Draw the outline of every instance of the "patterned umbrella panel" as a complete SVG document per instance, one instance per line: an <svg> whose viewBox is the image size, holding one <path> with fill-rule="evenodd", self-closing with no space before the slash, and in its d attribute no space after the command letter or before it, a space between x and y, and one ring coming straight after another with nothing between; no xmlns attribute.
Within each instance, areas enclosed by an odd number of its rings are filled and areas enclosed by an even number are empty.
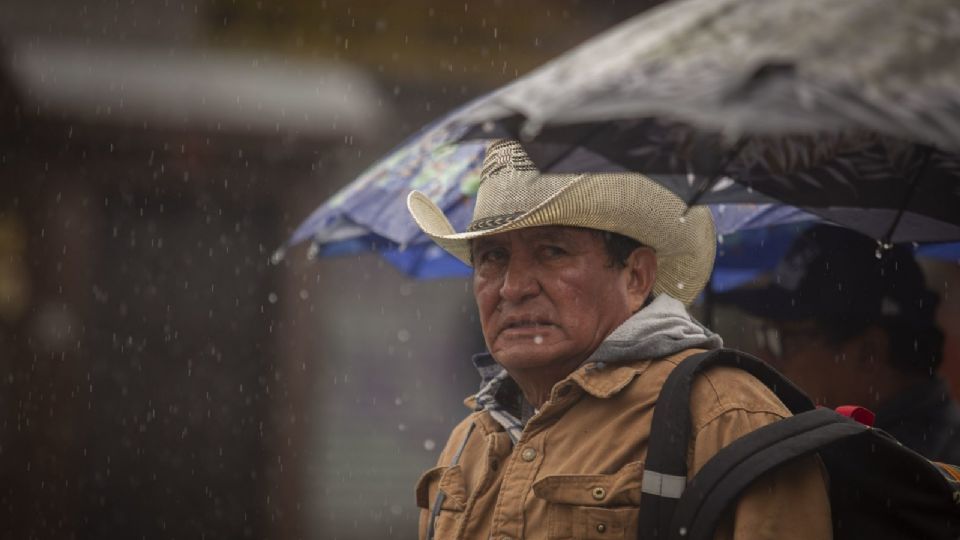
<svg viewBox="0 0 960 540"><path fill-rule="evenodd" d="M292 246L309 238L319 245L351 240L371 234L401 246L428 241L406 211L406 195L412 190L422 191L447 212L455 226L465 226L472 212L472 199L479 181L479 172L486 146L486 142L478 141L454 144L466 130L441 119L411 137L320 206L297 228L287 244Z"/></svg>

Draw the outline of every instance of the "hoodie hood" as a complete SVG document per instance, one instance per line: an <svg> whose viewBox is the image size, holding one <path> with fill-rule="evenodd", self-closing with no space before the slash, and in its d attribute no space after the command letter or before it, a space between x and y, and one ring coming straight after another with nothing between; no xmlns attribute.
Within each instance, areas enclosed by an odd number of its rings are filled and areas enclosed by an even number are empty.
<svg viewBox="0 0 960 540"><path fill-rule="evenodd" d="M609 335L585 362L617 362L647 359L662 358L690 348L715 349L724 346L721 337L707 328L690 316L681 302L671 297L661 294L648 305L625 321Z"/></svg>

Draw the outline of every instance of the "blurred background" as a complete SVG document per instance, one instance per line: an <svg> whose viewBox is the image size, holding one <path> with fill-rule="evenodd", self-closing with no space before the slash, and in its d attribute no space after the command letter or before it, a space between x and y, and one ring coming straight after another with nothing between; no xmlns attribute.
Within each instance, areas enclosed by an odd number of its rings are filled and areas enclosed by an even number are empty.
<svg viewBox="0 0 960 540"><path fill-rule="evenodd" d="M413 282L374 255L307 262L304 249L271 266L270 257L311 209L423 124L463 102L508 81L644 7L642 3L554 1L168 0L1 0L0 18L0 536L7 538L415 538L414 484L420 473L433 465L451 426L467 412L460 401L478 384L468 357L482 345L466 280Z"/></svg>
<svg viewBox="0 0 960 540"><path fill-rule="evenodd" d="M656 2L547 0L483 1L241 0L0 0L0 535L4 538L415 538L417 512L412 489L420 473L433 465L450 429L467 411L460 402L479 382L467 359L483 347L467 280L412 281L373 254L307 261L305 246L273 265L270 256L313 209L393 146L431 119L530 70L548 59ZM957 374L960 275L955 262L926 263L931 283L947 301L941 309L948 333L946 370ZM712 318L731 344L750 349L751 320L717 309Z"/></svg>

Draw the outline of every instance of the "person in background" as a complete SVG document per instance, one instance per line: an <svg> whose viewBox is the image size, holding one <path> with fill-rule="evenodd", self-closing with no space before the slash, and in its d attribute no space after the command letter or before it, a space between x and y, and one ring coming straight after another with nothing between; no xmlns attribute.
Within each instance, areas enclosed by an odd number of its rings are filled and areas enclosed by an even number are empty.
<svg viewBox="0 0 960 540"><path fill-rule="evenodd" d="M722 346L721 338L692 319L685 308L704 287L713 266L716 236L710 211L700 206L689 209L672 193L639 173L540 174L517 141L492 143L485 156L473 219L466 232L457 233L439 208L422 193L411 192L407 204L416 222L436 243L474 268L473 291L488 352L473 358L482 380L479 392L466 400L472 412L453 430L435 467L423 475L416 489L421 538L458 539L637 538L638 514L646 493L677 498L687 479L644 469L654 407L667 375L685 356ZM829 503L821 463L811 456L777 470L750 487L729 512L716 537L739 539L820 539L832 537ZM690 412L693 426L688 465L692 475L720 449L743 435L790 415L787 409L765 385L739 369L716 368L698 378L692 390Z"/></svg>
<svg viewBox="0 0 960 540"><path fill-rule="evenodd" d="M880 249L876 241L850 229L820 223L798 235L765 287L740 289L716 295L718 304L731 304L763 320L757 335L765 359L805 390L818 404L827 406L860 405L876 412L875 425L929 459L960 464L960 406L950 395L946 382L936 374L941 361L944 337L934 318L939 297L927 288L921 269L908 246L896 246L887 250Z"/></svg>

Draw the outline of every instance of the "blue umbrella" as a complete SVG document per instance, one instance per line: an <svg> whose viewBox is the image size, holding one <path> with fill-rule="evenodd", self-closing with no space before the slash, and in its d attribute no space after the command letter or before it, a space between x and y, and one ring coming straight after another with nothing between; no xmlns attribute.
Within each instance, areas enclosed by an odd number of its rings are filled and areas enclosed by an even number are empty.
<svg viewBox="0 0 960 540"><path fill-rule="evenodd" d="M358 246L373 239L382 239L404 247L427 239L406 212L405 196L411 190L416 189L426 194L448 213L454 225L464 225L472 212L472 199L479 181L479 171L486 145L483 141L456 143L465 130L449 122L467 106L423 128L369 168L356 179L315 210L294 232L287 245L293 245L310 238L323 255L352 249L335 246L346 241L350 245L359 240L363 240Z"/></svg>
<svg viewBox="0 0 960 540"><path fill-rule="evenodd" d="M375 251L404 273L419 279L468 276L471 272L467 266L438 247L423 234L409 215L406 208L406 195L414 189L424 192L444 210L455 227L464 228L470 219L486 143L482 141L458 142L466 131L451 121L473 104L469 104L424 127L366 170L356 179L315 210L295 231L284 247L275 254L275 259L282 257L288 247L307 240L311 240L310 257L325 257Z"/></svg>

